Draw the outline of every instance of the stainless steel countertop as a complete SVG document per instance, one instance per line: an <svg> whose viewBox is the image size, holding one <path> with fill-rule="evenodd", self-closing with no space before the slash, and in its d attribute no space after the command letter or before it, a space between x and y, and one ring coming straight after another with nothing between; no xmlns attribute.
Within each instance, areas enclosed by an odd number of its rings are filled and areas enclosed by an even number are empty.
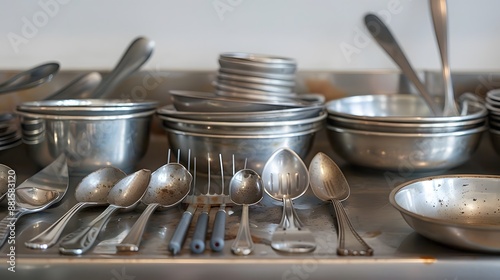
<svg viewBox="0 0 500 280"><path fill-rule="evenodd" d="M321 151L329 155L339 164L351 187L351 196L344 203L354 226L375 252L372 257L341 257L336 255L336 242L335 221L331 212L333 207L316 199L310 191L294 203L302 220L314 233L318 246L315 252L306 254L282 254L272 250L268 244L273 229L279 223L281 215L281 204L265 198L260 204L250 207L250 220L256 246L253 254L244 258L230 254L230 245L236 234L241 209L235 206L227 220L226 243L225 250L218 254L208 250L199 256L189 252L189 236L180 255L172 256L167 250L167 244L183 211L181 206L166 211L154 213L146 229L140 252L131 254L113 254L114 247L108 245L119 233L126 234L141 211L115 214L99 237L99 244L90 252L81 256L65 256L59 254L57 245L44 251L26 249L23 243L45 229L75 203L74 189L81 178L71 176L70 189L60 205L39 213L23 216L16 225L16 273L9 272L7 261L8 245L0 249L0 279L7 279L150 279L362 279L368 278L381 279L498 279L500 272L500 255L491 255L453 249L429 240L415 233L405 222L399 213L389 204L388 197L390 192L397 184L417 178L431 175L464 173L485 174L500 174L498 167L500 156L493 151L488 132L484 135L478 151L469 162L455 169L431 174L414 173L409 166L402 163L400 171L391 172L370 170L348 165L333 153L323 130L316 137L312 150L305 160L307 166L316 152ZM0 153L0 163L9 165L17 171L18 183L35 173L37 169L29 160L21 146ZM165 163L168 144L165 136L154 133L146 156L136 167L154 170ZM86 208L72 219L62 236L99 214L104 208ZM0 203L0 217L5 216L6 200ZM212 219L216 209L212 209Z"/></svg>

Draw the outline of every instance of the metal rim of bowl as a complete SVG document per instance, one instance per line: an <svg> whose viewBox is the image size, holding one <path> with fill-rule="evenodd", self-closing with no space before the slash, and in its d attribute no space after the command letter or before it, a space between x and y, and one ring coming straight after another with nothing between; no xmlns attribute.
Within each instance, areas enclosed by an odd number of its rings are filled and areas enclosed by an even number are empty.
<svg viewBox="0 0 500 280"><path fill-rule="evenodd" d="M324 110L324 105L317 105L308 107L292 108L288 108L276 110L241 112L192 112L180 111L176 109L173 104L169 104L162 107L157 110L157 114L185 119L213 121L211 118L231 119L238 118L244 118L248 121L253 121L252 118L263 119L261 118L267 119L278 118L288 119L307 112L313 112L317 111L317 115Z"/></svg>
<svg viewBox="0 0 500 280"><path fill-rule="evenodd" d="M283 64L291 64L296 65L296 60L291 58L272 55L260 54L255 53L235 52L224 52L219 55L219 59L233 59L246 61L250 61L264 63L272 64L276 63Z"/></svg>
<svg viewBox="0 0 500 280"><path fill-rule="evenodd" d="M325 105L328 114L348 118L363 120L377 121L388 122L411 123L438 122L450 122L463 121L471 119L485 117L488 113L487 107L479 102L467 101L468 105L479 108L478 111L468 115L447 117L443 116L374 116L356 115L332 110L332 104L351 98L353 99L358 98L395 98L418 99L418 96L411 95L389 94L379 94L375 95L357 95L329 101Z"/></svg>
<svg viewBox="0 0 500 280"><path fill-rule="evenodd" d="M179 135L188 136L207 138L231 139L264 139L285 138L309 135L317 132L323 128L319 127L303 131L298 132L278 134L260 135L225 135L198 133L187 132L169 128L162 126L165 131Z"/></svg>
<svg viewBox="0 0 500 280"><path fill-rule="evenodd" d="M282 86L272 85L267 85L255 83L238 81L231 80L222 78L218 78L216 85L222 85L236 88L246 90L252 90L266 92L270 94L298 94L293 91L293 87Z"/></svg>
<svg viewBox="0 0 500 280"><path fill-rule="evenodd" d="M133 102L116 99L115 100L93 99L67 99L65 100L52 100L38 101L24 102L17 106L17 111L23 111L35 113L52 114L59 114L67 112L74 114L83 113L88 114L89 112L94 113L130 113L155 109L158 105L158 101L143 101Z"/></svg>
<svg viewBox="0 0 500 280"><path fill-rule="evenodd" d="M213 81L213 85L219 90L229 92L239 93L240 95L244 95L248 98L253 98L254 96L260 98L268 98L283 97L281 98L295 97L299 95L297 92L290 91L288 92L275 92L263 90L245 88L237 86L234 86L222 83L218 81Z"/></svg>
<svg viewBox="0 0 500 280"><path fill-rule="evenodd" d="M477 133L485 131L489 128L487 125L480 126L475 128L450 132L430 133L404 133L386 132L368 131L364 130L348 129L334 126L330 125L326 125L326 129L334 131L338 133L345 133L362 135L367 136L379 136L390 137L413 138L417 138L440 137L459 136Z"/></svg>
<svg viewBox="0 0 500 280"><path fill-rule="evenodd" d="M413 128L417 129L422 128L430 128L453 127L466 126L480 123L486 121L486 117L467 120L454 122L434 123L413 123L391 122L386 122L367 120L360 120L342 117L340 116L329 115L327 119L340 123L345 123L353 125L357 124L365 126L372 126L375 128L385 128L383 127L392 128Z"/></svg>
<svg viewBox="0 0 500 280"><path fill-rule="evenodd" d="M61 115L40 114L15 110L15 113L21 116L26 117L38 119L62 120L82 120L86 121L86 120L90 121L107 120L116 120L136 118L143 117L152 116L156 112L156 108L155 110L151 110L142 112L126 114L122 115L115 115L103 116L95 115L89 116L87 115L83 116Z"/></svg>
<svg viewBox="0 0 500 280"><path fill-rule="evenodd" d="M423 215L417 214L402 207L396 202L395 197L400 191L412 184L424 181L439 179L460 178L485 178L496 179L500 180L500 176L492 175L465 174L457 174L455 175L447 175L431 176L412 180L401 184L395 187L391 192L389 196L389 200L392 206L396 208L399 211L415 218L428 222L441 225L447 225L458 226L466 228L474 229L487 230L492 230L496 231L500 230L500 226L490 225L485 225L480 228L477 224L475 225L464 223L451 222L446 220L428 217Z"/></svg>
<svg viewBox="0 0 500 280"><path fill-rule="evenodd" d="M310 106L319 104L318 102L308 101L289 99L281 99L277 101L267 100L263 100L243 98L238 98L227 95L222 95L223 92L218 91L217 93L192 91L171 90L170 93L173 97L181 102L178 98L186 98L193 99L199 101L206 101L227 102L245 104L249 103L254 104L273 106L278 106L281 108L285 107L298 108Z"/></svg>
<svg viewBox="0 0 500 280"><path fill-rule="evenodd" d="M235 74L231 74L219 72L217 75L217 78L223 80L239 81L243 82L259 84L276 86L289 87L295 87L296 84L295 81L291 81L275 79L264 78L245 75Z"/></svg>
<svg viewBox="0 0 500 280"><path fill-rule="evenodd" d="M296 78L295 73L291 74L271 73L267 73L256 71L243 70L239 69L220 68L219 71L220 73L235 74L249 76L258 77L262 78L273 79L289 81L295 81Z"/></svg>
<svg viewBox="0 0 500 280"><path fill-rule="evenodd" d="M499 102L500 102L500 88L498 89L493 89L489 91L486 93L486 97L491 99L492 100Z"/></svg>
<svg viewBox="0 0 500 280"><path fill-rule="evenodd" d="M205 125L214 126L237 127L261 127L282 126L286 126L308 124L322 121L327 117L327 113L320 113L318 116L310 118L304 119L295 120L279 121L251 122L230 122L210 121L194 120L182 119L161 115L157 116L162 120L178 123L183 123L193 125Z"/></svg>

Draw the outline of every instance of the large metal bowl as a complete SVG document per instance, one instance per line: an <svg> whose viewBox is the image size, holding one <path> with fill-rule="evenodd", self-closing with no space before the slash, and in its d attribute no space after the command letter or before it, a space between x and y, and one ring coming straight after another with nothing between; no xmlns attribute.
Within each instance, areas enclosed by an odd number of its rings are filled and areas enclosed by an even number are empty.
<svg viewBox="0 0 500 280"><path fill-rule="evenodd" d="M467 130L443 133L392 133L365 131L348 129L331 126L327 126L327 132L331 146L336 153L350 163L357 165L376 169L389 170L432 171L449 169L466 163L477 149L480 139L487 127L483 126Z"/></svg>
<svg viewBox="0 0 500 280"><path fill-rule="evenodd" d="M17 111L22 124L27 123L23 126L23 141L26 145L29 157L40 167L46 166L62 153L67 153L69 171L73 174L86 174L106 166L113 166L126 171L132 171L136 162L142 158L147 150L149 140L150 124L155 110L122 115L100 116L70 116L39 114ZM35 123L37 134L27 129L33 129Z"/></svg>
<svg viewBox="0 0 500 280"><path fill-rule="evenodd" d="M466 100L462 106L465 113L459 116L448 117L434 116L421 97L416 95L404 94L391 94L381 95L364 95L352 96L329 101L326 105L328 114L335 116L360 120L364 120L386 122L411 123L439 123L463 121L480 118L487 116L488 111L484 105L480 103Z"/></svg>
<svg viewBox="0 0 500 280"><path fill-rule="evenodd" d="M236 166L242 166L246 158L248 162L247 168L251 168L260 173L265 163L275 150L282 147L287 147L293 150L302 157L306 156L310 149L315 135L320 128L317 128L306 131L276 135L247 135L241 136L219 135L200 133L193 133L176 130L164 127L166 132L170 147L175 150L186 151L181 153L182 161L187 163L187 151L191 149L191 156L196 156L204 159L208 153L215 157L220 153L223 157L230 160L234 154L236 161ZM206 173L207 169L207 162L200 160L197 163L197 172ZM232 170L232 162L229 160L224 162L224 170Z"/></svg>
<svg viewBox="0 0 500 280"><path fill-rule="evenodd" d="M500 176L486 175L447 175L445 176L428 177L404 183L392 190L389 197L390 203L400 212L407 223L418 233L432 240L457 248L485 252L500 253Z"/></svg>

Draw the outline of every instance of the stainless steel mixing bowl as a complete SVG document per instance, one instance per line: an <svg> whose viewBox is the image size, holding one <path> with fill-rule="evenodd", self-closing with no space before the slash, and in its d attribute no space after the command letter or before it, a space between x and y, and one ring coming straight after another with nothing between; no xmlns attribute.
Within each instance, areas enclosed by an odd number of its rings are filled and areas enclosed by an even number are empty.
<svg viewBox="0 0 500 280"><path fill-rule="evenodd" d="M335 152L351 164L377 169L388 170L427 171L446 170L463 164L471 157L476 150L483 134L487 127L483 126L467 130L443 133L392 133L365 131L341 128L327 125L327 132L331 146Z"/></svg>
<svg viewBox="0 0 500 280"><path fill-rule="evenodd" d="M392 190L389 197L390 203L400 212L407 223L418 233L432 240L458 248L484 252L496 253L500 252L500 176L486 175L469 175L448 175L423 178L404 183Z"/></svg>
<svg viewBox="0 0 500 280"><path fill-rule="evenodd" d="M276 135L253 135L235 136L185 132L164 127L166 132L170 147L175 150L181 150L182 162L187 162L187 151L191 149L191 156L196 156L205 159L208 153L214 156L220 154L226 159L230 159L234 155L237 160L236 166L243 166L243 162L246 158L248 161L247 168L251 168L260 173L265 163L275 150L282 147L287 147L293 150L302 157L306 156L310 149L315 135L320 128L313 129L306 131ZM207 168L207 163L203 160L197 160L197 172L206 172ZM224 170L232 170L232 164L231 160L226 160L224 163Z"/></svg>
<svg viewBox="0 0 500 280"><path fill-rule="evenodd" d="M126 171L132 171L134 166L143 156L147 149L149 142L150 123L155 110L122 115L100 116L72 116L37 114L20 111L15 112L20 116L21 123L27 122L28 126L38 122L39 133L30 133L23 125L23 140L26 145L29 157L40 167L47 165L62 153L66 152L68 160L68 166L72 174L86 174L104 166L113 166Z"/></svg>

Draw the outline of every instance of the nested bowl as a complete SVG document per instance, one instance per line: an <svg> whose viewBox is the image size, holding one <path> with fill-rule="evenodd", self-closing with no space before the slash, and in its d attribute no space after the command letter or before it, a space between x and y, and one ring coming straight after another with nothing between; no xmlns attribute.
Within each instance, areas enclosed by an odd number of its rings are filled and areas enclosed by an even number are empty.
<svg viewBox="0 0 500 280"><path fill-rule="evenodd" d="M493 253L500 253L500 176L488 175L466 175L451 175L427 177L403 183L391 191L389 198L390 202L401 214L407 223L418 233L430 239L456 248Z"/></svg>
<svg viewBox="0 0 500 280"><path fill-rule="evenodd" d="M327 133L331 146L336 153L350 163L356 165L370 168L386 170L394 170L429 171L446 170L460 165L468 161L477 149L483 133L487 129L486 125L471 129L452 132L434 133L397 133L366 131L341 128L327 125Z"/></svg>

